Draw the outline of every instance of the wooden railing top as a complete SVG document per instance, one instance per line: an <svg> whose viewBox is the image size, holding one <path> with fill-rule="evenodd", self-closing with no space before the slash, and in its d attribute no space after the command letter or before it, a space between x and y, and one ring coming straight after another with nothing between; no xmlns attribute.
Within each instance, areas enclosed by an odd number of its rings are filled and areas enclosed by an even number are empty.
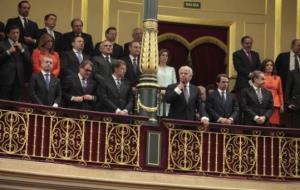
<svg viewBox="0 0 300 190"><path fill-rule="evenodd" d="M289 128L273 126L259 126L241 125L236 125L234 124L230 125L215 123L210 123L208 127L206 128L210 129L214 129L225 128L241 130L248 131L260 130L261 131L283 131L289 133L300 134L300 129L293 128ZM177 125L198 126L202 126L201 122L199 121L182 120L178 120L174 119L163 118L162 120L161 118L161 122L171 123Z"/></svg>
<svg viewBox="0 0 300 190"><path fill-rule="evenodd" d="M17 102L13 101L5 100L0 99L0 105L3 106L8 106L20 108L23 107L37 109L41 110L54 111L58 113L68 113L73 114L94 116L105 117L110 117L118 119L118 118L122 119L131 120L147 121L150 119L149 118L145 116L130 115L124 116L126 115L120 115L112 113L105 112L101 112L85 110L74 109L58 107L54 107L42 105L35 104L22 102Z"/></svg>

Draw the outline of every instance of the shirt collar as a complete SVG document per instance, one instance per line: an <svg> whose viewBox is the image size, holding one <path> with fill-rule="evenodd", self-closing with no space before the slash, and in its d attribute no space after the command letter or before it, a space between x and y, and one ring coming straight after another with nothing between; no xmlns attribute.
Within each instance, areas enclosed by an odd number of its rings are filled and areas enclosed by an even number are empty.
<svg viewBox="0 0 300 190"><path fill-rule="evenodd" d="M15 42L9 38L8 39L8 40L11 46L13 46L14 43L17 43Z"/></svg>
<svg viewBox="0 0 300 190"><path fill-rule="evenodd" d="M79 76L80 81L85 80L87 80L83 78L79 72L78 74L78 78Z"/></svg>
<svg viewBox="0 0 300 190"><path fill-rule="evenodd" d="M226 90L224 90L224 91L218 88L217 91L218 89L219 94L222 94L223 91L226 95Z"/></svg>
<svg viewBox="0 0 300 190"><path fill-rule="evenodd" d="M43 70L41 70L41 71L44 77L45 74L49 74L50 77L50 72L47 72Z"/></svg>
<svg viewBox="0 0 300 190"><path fill-rule="evenodd" d="M110 59L110 55L106 55L102 53L102 55L104 58L107 57Z"/></svg>
<svg viewBox="0 0 300 190"><path fill-rule="evenodd" d="M130 54L129 55L130 58L133 62L133 59L137 58L136 59L139 57L135 57Z"/></svg>
<svg viewBox="0 0 300 190"><path fill-rule="evenodd" d="M73 48L73 52L76 53L81 53L81 54L83 53Z"/></svg>
<svg viewBox="0 0 300 190"><path fill-rule="evenodd" d="M258 88L259 90L259 87L256 87L253 83L252 87L253 87L256 92Z"/></svg>

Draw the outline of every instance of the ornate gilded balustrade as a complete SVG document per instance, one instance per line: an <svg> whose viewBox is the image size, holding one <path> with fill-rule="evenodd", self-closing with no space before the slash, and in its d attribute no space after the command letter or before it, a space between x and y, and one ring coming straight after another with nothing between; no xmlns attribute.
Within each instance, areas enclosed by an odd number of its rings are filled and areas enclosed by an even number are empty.
<svg viewBox="0 0 300 190"><path fill-rule="evenodd" d="M187 173L197 175L241 176L259 178L300 179L300 130L294 129L267 127L243 126L231 126L212 124L206 129L197 122L162 119L159 126L148 126L143 123L149 118L136 116L119 116L114 114L41 106L0 100L0 156L3 157L54 162L96 166L108 168L113 167L147 171L152 170L161 172L178 173ZM149 144L149 138L155 138L153 145ZM154 151L157 155L151 155ZM157 160L157 164L151 161Z"/></svg>
<svg viewBox="0 0 300 190"><path fill-rule="evenodd" d="M300 130L292 129L264 127L214 125L213 123L208 129L200 126L199 122L183 122L165 119L163 122L168 129L168 159L167 170L172 171L185 171L208 174L232 175L262 177L291 178L296 178L300 179ZM189 130L183 130L183 125L191 127Z"/></svg>
<svg viewBox="0 0 300 190"><path fill-rule="evenodd" d="M20 156L26 159L36 159L40 158L49 161L78 162L85 165L90 164L97 164L107 168L113 165L128 166L136 168L140 168L139 158L140 148L140 128L142 124L148 118L142 117L124 117L110 114L64 109L61 108L55 109L47 107L13 102L0 102L5 107L0 110L0 154L8 156Z"/></svg>

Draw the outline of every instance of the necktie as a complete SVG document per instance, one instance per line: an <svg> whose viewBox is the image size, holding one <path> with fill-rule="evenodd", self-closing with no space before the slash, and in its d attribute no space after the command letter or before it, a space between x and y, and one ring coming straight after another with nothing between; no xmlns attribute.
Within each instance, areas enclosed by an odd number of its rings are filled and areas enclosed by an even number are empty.
<svg viewBox="0 0 300 190"><path fill-rule="evenodd" d="M261 88L257 88L256 92L257 90L257 95L259 103L260 104L262 104L263 99L261 91Z"/></svg>
<svg viewBox="0 0 300 190"><path fill-rule="evenodd" d="M81 64L83 60L83 57L81 52L77 52L76 54L79 62Z"/></svg>
<svg viewBox="0 0 300 190"><path fill-rule="evenodd" d="M55 38L55 36L53 30L49 29L48 31L49 33L53 38L54 40Z"/></svg>
<svg viewBox="0 0 300 190"><path fill-rule="evenodd" d="M81 84L84 91L87 89L87 80L83 78L81 80Z"/></svg>
<svg viewBox="0 0 300 190"><path fill-rule="evenodd" d="M133 65L134 73L137 74L137 60L136 56L133 60Z"/></svg>
<svg viewBox="0 0 300 190"><path fill-rule="evenodd" d="M105 60L110 63L109 56L105 56Z"/></svg>
<svg viewBox="0 0 300 190"><path fill-rule="evenodd" d="M43 76L45 76L45 81L47 90L49 90L50 78L50 77L49 73L47 73Z"/></svg>
<svg viewBox="0 0 300 190"><path fill-rule="evenodd" d="M300 69L299 65L298 56L299 55L295 54L295 70L299 70Z"/></svg>
<svg viewBox="0 0 300 190"><path fill-rule="evenodd" d="M117 78L116 83L118 90L120 90L121 86L121 81L122 80L118 79Z"/></svg>
<svg viewBox="0 0 300 190"><path fill-rule="evenodd" d="M188 103L189 99L189 94L188 87L184 87L183 91L186 102Z"/></svg>
<svg viewBox="0 0 300 190"><path fill-rule="evenodd" d="M225 93L226 92L222 91L221 94L222 103L225 104L226 100L225 97Z"/></svg>
<svg viewBox="0 0 300 190"><path fill-rule="evenodd" d="M24 32L25 34L23 35L27 36L28 22L27 18L25 17L23 17L24 24L23 29L24 27Z"/></svg>
<svg viewBox="0 0 300 190"><path fill-rule="evenodd" d="M247 54L249 62L250 63L252 63L252 58L250 50L249 52L248 50Z"/></svg>

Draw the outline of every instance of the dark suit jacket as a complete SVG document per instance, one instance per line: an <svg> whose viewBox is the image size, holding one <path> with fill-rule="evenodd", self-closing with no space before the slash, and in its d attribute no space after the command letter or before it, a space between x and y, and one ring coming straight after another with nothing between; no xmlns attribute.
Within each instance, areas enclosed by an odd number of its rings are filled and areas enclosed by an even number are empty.
<svg viewBox="0 0 300 190"><path fill-rule="evenodd" d="M254 120L255 115L260 116L264 116L266 117L266 121L264 125L269 125L269 119L271 116L273 112L273 98L271 92L267 90L262 88L262 93L263 99L262 104L259 104L258 98L255 91L253 87L249 87L242 90L240 98L241 102L241 107L243 111L244 115L244 124L247 125L258 125Z"/></svg>
<svg viewBox="0 0 300 190"><path fill-rule="evenodd" d="M4 34L4 35L2 38L0 35L0 41L4 40L5 36L5 24L4 23L0 21L0 32Z"/></svg>
<svg viewBox="0 0 300 190"><path fill-rule="evenodd" d="M60 52L59 45L61 37L62 37L62 33L55 31L54 32L55 39L54 44L54 50L58 52ZM46 28L42 28L44 29L40 29L38 33L38 39L40 39L40 38L43 34L48 33Z"/></svg>
<svg viewBox="0 0 300 190"><path fill-rule="evenodd" d="M117 109L118 108L122 110L124 109L128 110L128 113L132 113L133 103L133 95L130 82L126 79L123 79L121 84L120 91L117 87L115 81L112 76L108 78L107 78L104 86L103 97L104 104L106 111L114 113Z"/></svg>
<svg viewBox="0 0 300 190"><path fill-rule="evenodd" d="M72 44L72 40L75 36L75 33L73 32L67 32L69 33L64 33L61 38L60 43L59 49L62 51L68 51L73 49ZM83 37L84 41L84 48L83 53L89 55L91 55L93 51L93 45L92 36L89 34L85 33L81 33L81 37Z"/></svg>
<svg viewBox="0 0 300 190"><path fill-rule="evenodd" d="M239 105L233 94L227 92L226 94L226 98L225 105L222 101L221 96L218 90L216 90L208 96L208 98L206 102L206 106L209 117L212 123L213 122L217 122L217 121L220 117L227 118L233 118L234 122L236 123L238 119L239 111Z"/></svg>
<svg viewBox="0 0 300 190"><path fill-rule="evenodd" d="M127 57L123 57L122 60L126 63L127 67L126 74L125 73L125 78L129 79L132 84L133 85L135 86L138 82L139 77L141 74L140 69L139 71L139 67L137 73L134 72L134 69L133 64L129 56L125 56ZM139 66L139 63L138 64Z"/></svg>
<svg viewBox="0 0 300 190"><path fill-rule="evenodd" d="M72 50L62 53L61 58L61 69L60 78L64 78L70 75L77 75L79 71L79 67L81 63L80 64L76 55L73 50ZM83 61L88 59L91 58L87 55L83 54Z"/></svg>
<svg viewBox="0 0 300 190"><path fill-rule="evenodd" d="M300 71L294 70L290 72L289 73L287 77L285 93L285 103L288 105L298 103L296 102L300 103L300 99L299 101L300 95ZM299 108L300 105L295 105Z"/></svg>
<svg viewBox="0 0 300 190"><path fill-rule="evenodd" d="M123 55L123 47L120 45L116 43L114 43L113 46L113 51L111 57L115 59L121 59ZM93 56L97 56L101 55L101 52L99 50L100 42L98 42L95 46Z"/></svg>
<svg viewBox="0 0 300 190"><path fill-rule="evenodd" d="M186 101L183 92L179 95L173 90L179 85L175 83L168 86L166 90L166 93L164 97L164 101L170 104L170 108L168 117L173 119L190 120L196 120L196 111L199 110L200 116L200 118L205 116L208 117L208 116L205 109L202 105L199 98L199 91L197 87L191 84L190 83L189 91L190 95L188 103Z"/></svg>
<svg viewBox="0 0 300 190"><path fill-rule="evenodd" d="M0 42L0 85L11 85L17 83L21 85L25 82L28 82L31 76L32 68L31 57L29 52L26 46L23 45L25 51L23 53L19 52L14 53L10 55L8 55L6 51L12 46L10 44L7 38L5 40ZM17 81L15 80L17 77Z"/></svg>
<svg viewBox="0 0 300 190"><path fill-rule="evenodd" d="M258 53L254 51L251 51L252 63L249 63L249 60L246 54L243 49L241 49L233 53L233 61L234 67L237 73L237 77L235 87L234 89L238 91L240 91L244 88L246 88L250 86L248 82L249 80L249 73L254 71L255 70L259 70L261 65L260 59Z"/></svg>
<svg viewBox="0 0 300 190"><path fill-rule="evenodd" d="M44 77L42 73L41 72L33 75L30 82L30 96L33 103L51 106L55 103L59 105L61 104L62 94L61 86L60 84L60 80L53 75L51 75L50 79L49 90L47 89Z"/></svg>
<svg viewBox="0 0 300 190"><path fill-rule="evenodd" d="M81 83L80 79L78 75L69 75L63 82L63 88L62 86L63 92L63 97L66 103L66 107L76 109L90 110L94 110L96 109L99 102L99 98L98 87L97 83L91 78L88 79L88 82L87 89L84 91L81 85ZM74 96L82 96L87 94L94 95L95 99L91 101L76 102L72 101L71 102L71 97Z"/></svg>
<svg viewBox="0 0 300 190"><path fill-rule="evenodd" d="M93 71L93 75L96 77L99 77L96 75L100 75L104 78L108 78L111 77L112 73L112 66L115 62L116 60L111 58L111 63L106 61L102 55L98 55L100 56L95 56L92 58L92 62L94 63Z"/></svg>
<svg viewBox="0 0 300 190"><path fill-rule="evenodd" d="M25 32L22 22L19 17L15 17L17 18L9 18L7 21L6 28L7 28L12 25L15 25L19 27L20 29L20 41L23 42L24 42L24 36L31 37L37 40L38 38L38 27L37 23L33 21L28 19L28 26ZM29 51L32 52L32 51L36 46L37 44L34 45L30 44L25 44L28 45Z"/></svg>
<svg viewBox="0 0 300 190"><path fill-rule="evenodd" d="M132 42L128 42L124 44L124 49L123 56L126 57L128 56L130 52L129 49L129 44Z"/></svg>
<svg viewBox="0 0 300 190"><path fill-rule="evenodd" d="M290 60L290 52L286 52L284 53L280 53L277 57L275 63L276 68L277 72L277 74L281 77L283 90L285 90L286 83L287 79L287 77L290 71L289 72Z"/></svg>

